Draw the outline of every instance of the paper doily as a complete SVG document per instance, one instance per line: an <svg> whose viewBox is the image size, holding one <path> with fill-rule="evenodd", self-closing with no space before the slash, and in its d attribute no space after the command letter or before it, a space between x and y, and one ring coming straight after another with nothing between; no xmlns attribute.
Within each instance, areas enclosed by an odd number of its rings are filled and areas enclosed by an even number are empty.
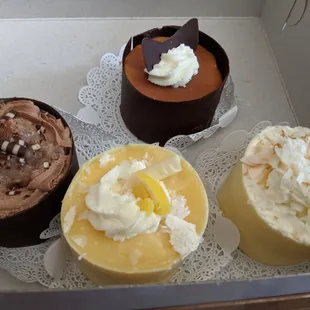
<svg viewBox="0 0 310 310"><path fill-rule="evenodd" d="M38 282L47 287L70 288L94 287L94 284L85 277L80 271L75 261L71 260L66 249L66 245L62 240L53 238L45 243L35 246L24 248L9 249L5 248L0 248L0 267L4 268L15 277L25 282ZM228 220L223 219L217 207L214 194L209 193L209 200L210 210L218 210L216 217L213 211L211 211L212 215L205 233L204 240L199 249L187 258L174 279L177 282L203 281L213 279L218 272L232 260L231 253L238 246L239 240L239 234L234 225ZM89 159L95 155L94 152L99 153L111 147L109 140L110 136L103 132L95 133L96 129L94 125L86 124L80 121L70 114L60 111L67 121L72 130L75 138L77 151L81 160ZM60 233L59 217L55 217L48 228L41 234L42 238L54 237ZM87 140L87 144L81 137L83 134ZM48 274L61 278L56 280ZM95 145L95 150L91 147ZM44 255L47 251L48 255ZM218 231L215 237L216 230Z"/></svg>
<svg viewBox="0 0 310 310"><path fill-rule="evenodd" d="M205 240L199 249L186 259L182 267L176 275L174 281L180 283L198 281L214 280L251 279L260 277L269 277L293 274L308 273L310 268L310 263L303 263L295 266L283 267L275 267L265 266L255 262L238 250L236 250L230 255L237 245L230 237L236 232L230 221L222 217L215 195L220 185L236 162L242 155L249 141L259 132L272 124L269 122L260 122L250 133L240 130L231 134L223 141L218 149L210 149L199 155L195 167L207 187L210 210L209 222L204 236ZM96 286L80 272L76 263L66 259L68 254L64 248L59 247L50 258L57 264L50 265L49 271L59 269L63 263L64 271L59 273L60 280L56 280L49 275L44 266L44 260L45 254L52 244L61 245L61 239L52 239L40 245L24 248L12 249L0 248L0 267L5 269L15 277L24 282L38 282L45 286L53 288L88 288ZM71 127L76 136L85 129L89 130L91 125L82 123L69 114L61 112ZM59 218L56 217L51 223L48 229L41 236L47 238L60 233ZM102 141L102 137L89 134L89 143L92 145ZM226 225L229 233L222 235L222 225ZM79 153L81 159L88 159L87 152ZM77 150L83 149L83 145L77 141ZM109 143L107 140L100 151L105 150Z"/></svg>
<svg viewBox="0 0 310 310"><path fill-rule="evenodd" d="M120 51L118 56L110 53L104 55L100 62L100 67L92 68L87 76L87 85L82 88L79 93L79 100L85 107L80 110L77 115L80 119L96 125L104 131L114 136L114 141L116 145L125 145L129 143L141 143L127 128L124 123L120 114L121 89L122 71L122 57L125 46L123 46ZM181 150L202 138L207 138L214 134L219 128L227 126L235 117L238 109L236 103L238 101L234 94L234 86L230 75L225 84L217 110L213 121L211 127L191 135L181 135L171 138L166 144L177 148Z"/></svg>
<svg viewBox="0 0 310 310"><path fill-rule="evenodd" d="M34 282L38 282L46 286L49 286L53 279L49 276L44 267L44 255L46 251L55 239L53 239L41 244L29 247L19 248L8 248L0 247L0 267L6 270L16 278L24 282L32 283ZM97 154L109 149L114 146L111 135L98 129L95 125L82 122L74 116L58 108L55 107L66 120L72 131L75 143L77 153L80 164ZM48 239L52 237L57 236L61 233L59 216L56 216L54 220L50 223L50 227L40 235L42 239Z"/></svg>

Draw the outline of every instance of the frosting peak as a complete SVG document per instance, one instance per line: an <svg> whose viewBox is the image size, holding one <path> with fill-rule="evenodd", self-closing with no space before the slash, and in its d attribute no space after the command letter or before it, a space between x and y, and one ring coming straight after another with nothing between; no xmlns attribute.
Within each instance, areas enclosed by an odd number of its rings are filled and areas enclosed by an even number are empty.
<svg viewBox="0 0 310 310"><path fill-rule="evenodd" d="M128 186L128 182L132 174L138 171L146 168L144 161L134 161L123 161L112 169L101 178L100 182L90 187L85 200L88 210L88 219L92 226L97 230L105 231L106 236L118 240L122 240L133 237L140 234L155 232L159 225L161 218L154 213L147 215L143 210L142 212L137 204L138 200L132 193Z"/></svg>
<svg viewBox="0 0 310 310"><path fill-rule="evenodd" d="M144 70L149 74L148 80L153 83L160 86L171 86L176 88L179 87L185 87L188 82L192 79L192 77L198 73L199 65L197 58L193 50L188 46L182 44L177 47L171 49L166 53L161 54L161 60L157 65L156 63L151 71Z"/></svg>

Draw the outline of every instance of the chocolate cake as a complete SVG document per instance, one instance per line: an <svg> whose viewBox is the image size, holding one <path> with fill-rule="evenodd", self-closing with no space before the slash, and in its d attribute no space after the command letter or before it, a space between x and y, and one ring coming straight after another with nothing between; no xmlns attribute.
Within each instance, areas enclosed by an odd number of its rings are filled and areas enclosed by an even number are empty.
<svg viewBox="0 0 310 310"><path fill-rule="evenodd" d="M78 169L78 164L71 132L64 119L52 107L37 101L17 98L0 101L0 223L0 246L24 246L40 242L40 233L48 227L50 221L60 210L63 197L70 182Z"/></svg>
<svg viewBox="0 0 310 310"><path fill-rule="evenodd" d="M229 60L223 48L213 39L204 33L198 30L198 19L192 19L182 27L174 26L167 26L150 30L135 36L127 43L123 56L123 67L121 101L121 113L124 123L131 132L140 139L149 143L158 142L162 145L171 137L182 134L191 134L202 130L210 126L220 99L224 84L229 74ZM167 53L180 46L192 48L199 65L198 73L193 75L187 84L177 87L168 85L164 87L151 82L149 74ZM161 76L156 80L161 82Z"/></svg>

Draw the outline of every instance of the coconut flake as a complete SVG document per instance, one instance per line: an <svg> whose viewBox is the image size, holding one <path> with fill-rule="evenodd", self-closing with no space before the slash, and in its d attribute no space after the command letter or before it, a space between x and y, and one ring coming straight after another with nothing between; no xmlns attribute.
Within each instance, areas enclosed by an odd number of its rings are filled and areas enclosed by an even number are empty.
<svg viewBox="0 0 310 310"><path fill-rule="evenodd" d="M142 252L140 250L136 249L132 251L131 251L129 255L130 255L130 261L133 266L136 266L137 265L139 261L142 256Z"/></svg>
<svg viewBox="0 0 310 310"><path fill-rule="evenodd" d="M243 176L250 199L250 203L253 203L258 213L269 223L280 230L284 235L292 238L299 242L310 244L310 225L305 228L304 223L309 217L300 217L310 205L310 130L302 127L291 128L283 126L266 128L252 140L242 160L243 166ZM263 169L265 170L263 177L262 175ZM256 184L251 183L255 180Z"/></svg>
<svg viewBox="0 0 310 310"><path fill-rule="evenodd" d="M87 254L88 253L85 253L81 254L79 257L78 255L78 259L79 261L83 259Z"/></svg>
<svg viewBox="0 0 310 310"><path fill-rule="evenodd" d="M115 158L109 154L107 153L103 154L99 159L100 165L101 168L105 167L108 163L115 160Z"/></svg>
<svg viewBox="0 0 310 310"><path fill-rule="evenodd" d="M176 198L172 199L171 204L171 213L175 216L181 219L183 219L187 217L190 213L190 211L186 204L187 204L186 198L183 196L177 196Z"/></svg>
<svg viewBox="0 0 310 310"><path fill-rule="evenodd" d="M195 225L177 217L172 214L168 214L166 218L166 224L170 231L170 242L174 250L180 254L182 258L184 258L197 249L200 244L203 240L203 238L197 234Z"/></svg>
<svg viewBox="0 0 310 310"><path fill-rule="evenodd" d="M83 220L87 220L88 219L88 215L89 211L88 210L84 210L79 216L78 219L79 221Z"/></svg>
<svg viewBox="0 0 310 310"><path fill-rule="evenodd" d="M75 236L71 236L72 241L76 243L79 247L84 248L86 246L87 242L87 237L83 235L73 235Z"/></svg>
<svg viewBox="0 0 310 310"><path fill-rule="evenodd" d="M74 206L70 208L66 214L65 213L64 220L63 229L64 233L68 233L73 225L76 214L76 206Z"/></svg>

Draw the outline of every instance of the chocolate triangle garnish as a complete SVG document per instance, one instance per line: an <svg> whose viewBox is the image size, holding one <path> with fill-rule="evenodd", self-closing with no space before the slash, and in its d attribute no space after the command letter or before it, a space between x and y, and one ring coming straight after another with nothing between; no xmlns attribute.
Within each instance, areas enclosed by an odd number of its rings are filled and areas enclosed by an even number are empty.
<svg viewBox="0 0 310 310"><path fill-rule="evenodd" d="M159 63L161 59L161 55L168 52L170 49L178 47L180 44L184 44L190 47L195 51L198 45L199 38L198 19L193 18L175 32L175 34L165 41L161 42L155 41L150 38L144 38L142 41L142 46L145 64L146 69L149 71L153 70L154 65Z"/></svg>

